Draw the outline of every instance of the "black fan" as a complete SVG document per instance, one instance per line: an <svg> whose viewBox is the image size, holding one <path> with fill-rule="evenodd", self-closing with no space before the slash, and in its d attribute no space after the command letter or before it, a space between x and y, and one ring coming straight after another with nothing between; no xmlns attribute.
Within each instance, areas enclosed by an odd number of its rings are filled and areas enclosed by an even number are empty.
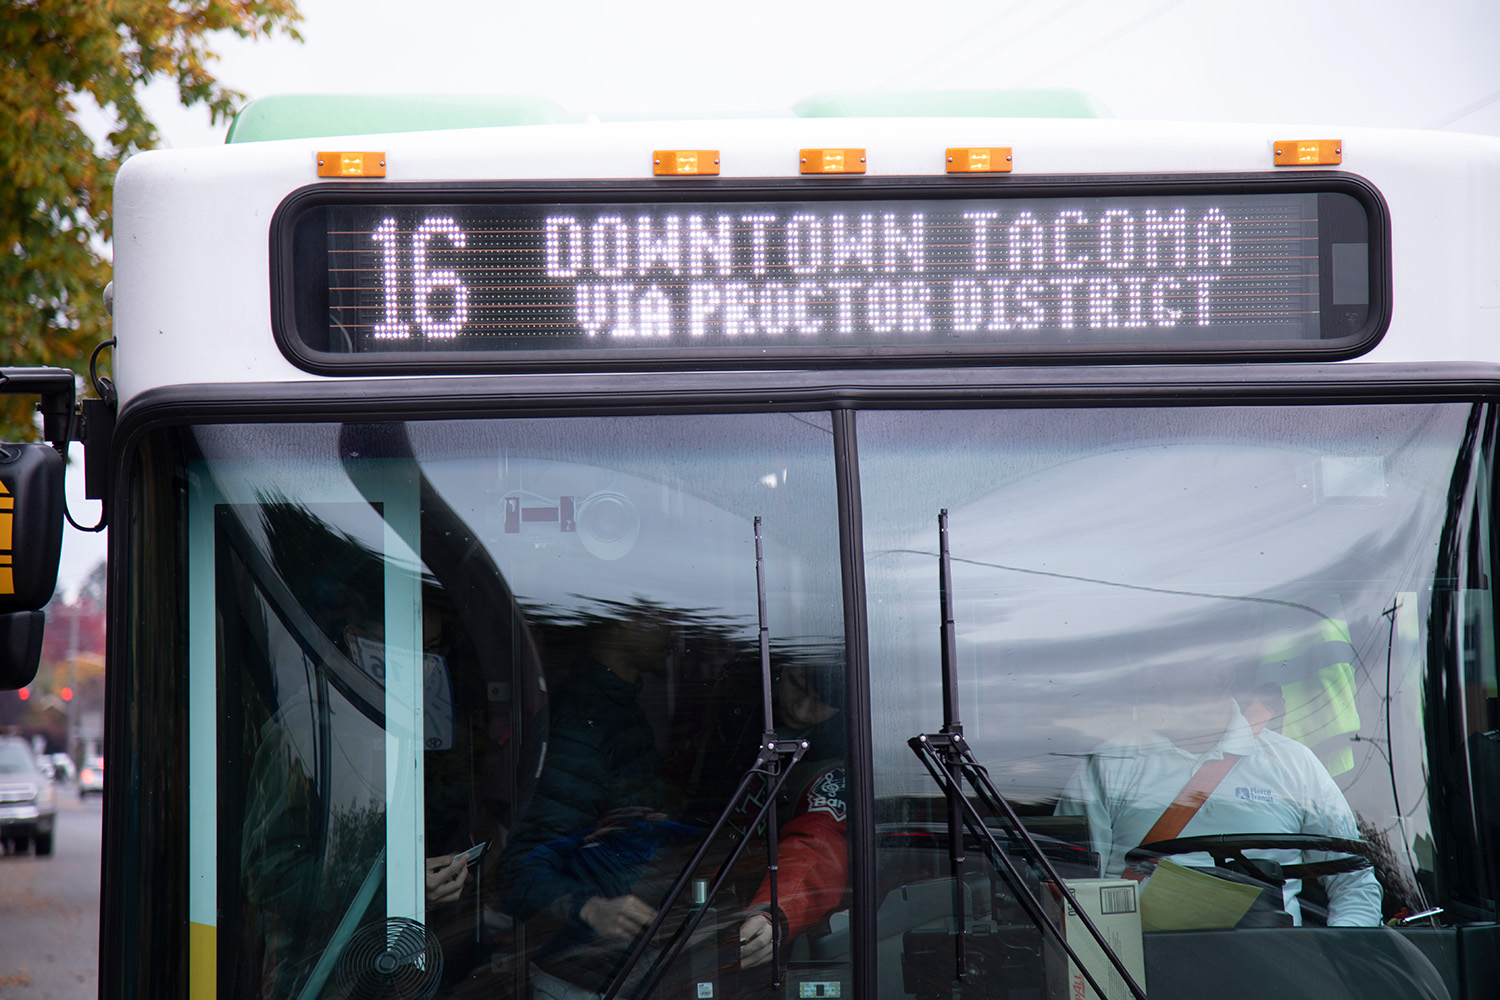
<svg viewBox="0 0 1500 1000"><path fill-rule="evenodd" d="M419 921L394 916L383 923L372 923L359 927L348 943L338 961L338 979L348 1000L425 1000L435 993L439 985L443 965L441 948L435 936Z"/></svg>

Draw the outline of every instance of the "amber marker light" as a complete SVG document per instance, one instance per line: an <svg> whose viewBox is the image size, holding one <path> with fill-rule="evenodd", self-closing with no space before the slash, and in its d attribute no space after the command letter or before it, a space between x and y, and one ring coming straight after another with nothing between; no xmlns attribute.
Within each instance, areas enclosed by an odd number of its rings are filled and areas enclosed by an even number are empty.
<svg viewBox="0 0 1500 1000"><path fill-rule="evenodd" d="M1342 160L1342 141L1334 138L1324 140L1295 140L1275 141L1274 146L1274 166L1293 166L1338 165Z"/></svg>
<svg viewBox="0 0 1500 1000"><path fill-rule="evenodd" d="M951 173L1008 173L1012 171L1012 147L948 147L946 151L946 172Z"/></svg>
<svg viewBox="0 0 1500 1000"><path fill-rule="evenodd" d="M385 152L365 151L329 151L317 153L318 177L351 178L382 178L386 176L386 156Z"/></svg>
<svg viewBox="0 0 1500 1000"><path fill-rule="evenodd" d="M862 148L817 148L800 150L800 172L805 175L846 174L864 174L866 170L866 150Z"/></svg>
<svg viewBox="0 0 1500 1000"><path fill-rule="evenodd" d="M653 154L653 172L655 176L717 176L720 172L720 154L718 150L656 150Z"/></svg>

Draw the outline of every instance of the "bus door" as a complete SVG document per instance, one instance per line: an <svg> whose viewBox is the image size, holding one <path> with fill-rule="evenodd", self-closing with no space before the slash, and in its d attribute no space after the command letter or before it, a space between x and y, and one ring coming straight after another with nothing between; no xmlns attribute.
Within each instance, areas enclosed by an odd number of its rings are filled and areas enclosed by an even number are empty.
<svg viewBox="0 0 1500 1000"><path fill-rule="evenodd" d="M358 480L304 463L247 460L233 463L200 460L191 469L189 593L213 598L193 601L187 613L196 646L190 652L190 899L195 973L218 968L221 975L282 996L296 977L317 996L334 968L308 945L315 927L325 926L331 940L347 942L372 904L396 919L424 920L422 745L427 731L445 724L423 714L426 673L442 667L424 659L422 579L418 531L418 482L411 465L389 460L363 463ZM333 450L332 428L323 428L324 444Z"/></svg>

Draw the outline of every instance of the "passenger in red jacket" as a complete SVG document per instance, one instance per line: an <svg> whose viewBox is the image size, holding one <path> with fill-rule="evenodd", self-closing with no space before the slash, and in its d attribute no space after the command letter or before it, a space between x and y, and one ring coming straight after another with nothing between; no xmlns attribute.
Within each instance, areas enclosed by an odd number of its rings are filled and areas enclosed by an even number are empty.
<svg viewBox="0 0 1500 1000"><path fill-rule="evenodd" d="M773 917L781 921L782 939L785 943L819 923L842 904L848 882L846 812L845 733L841 713L843 684L838 672L791 664L782 670L776 689L779 716L778 735L785 739L806 738L810 748L783 788L782 799L791 809L791 818L780 827L778 855L777 914L771 913L769 879L762 882L740 927L740 965L745 969L770 961Z"/></svg>

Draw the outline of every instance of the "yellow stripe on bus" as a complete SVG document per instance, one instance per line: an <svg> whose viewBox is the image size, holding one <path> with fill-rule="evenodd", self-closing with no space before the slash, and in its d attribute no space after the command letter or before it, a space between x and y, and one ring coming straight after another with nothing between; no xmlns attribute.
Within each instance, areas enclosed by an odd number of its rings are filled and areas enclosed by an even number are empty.
<svg viewBox="0 0 1500 1000"><path fill-rule="evenodd" d="M215 1000L217 985L216 967L217 951L217 927L190 921L189 930L190 960L189 977L189 1000Z"/></svg>

